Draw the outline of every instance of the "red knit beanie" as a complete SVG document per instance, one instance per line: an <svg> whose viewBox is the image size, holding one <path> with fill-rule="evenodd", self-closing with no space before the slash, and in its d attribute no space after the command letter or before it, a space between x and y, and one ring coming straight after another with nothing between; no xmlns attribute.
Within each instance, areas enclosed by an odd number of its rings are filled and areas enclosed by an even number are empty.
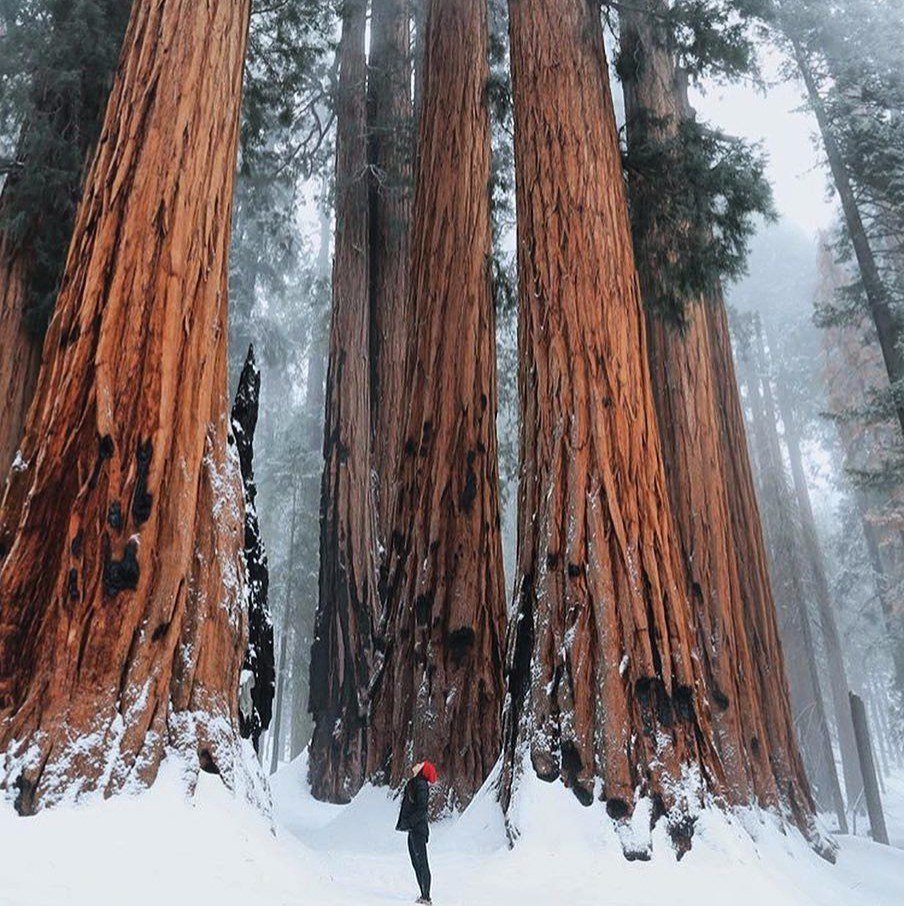
<svg viewBox="0 0 904 906"><path fill-rule="evenodd" d="M433 763L429 761L424 761L421 772L427 781L432 784L436 782L437 776L437 770Z"/></svg>

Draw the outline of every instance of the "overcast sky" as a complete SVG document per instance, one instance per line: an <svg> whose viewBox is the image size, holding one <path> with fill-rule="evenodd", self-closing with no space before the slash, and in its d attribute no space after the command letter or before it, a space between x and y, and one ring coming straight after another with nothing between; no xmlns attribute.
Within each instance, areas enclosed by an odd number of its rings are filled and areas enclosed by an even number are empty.
<svg viewBox="0 0 904 906"><path fill-rule="evenodd" d="M835 207L826 194L826 172L812 140L817 125L810 113L801 109L803 101L800 86L795 82L779 81L777 61L771 51L763 63L764 73L771 86L765 92L748 84L707 87L706 92L692 91L692 101L702 119L730 134L761 142L769 158L768 176L773 186L776 206L779 213L811 234L831 226Z"/></svg>

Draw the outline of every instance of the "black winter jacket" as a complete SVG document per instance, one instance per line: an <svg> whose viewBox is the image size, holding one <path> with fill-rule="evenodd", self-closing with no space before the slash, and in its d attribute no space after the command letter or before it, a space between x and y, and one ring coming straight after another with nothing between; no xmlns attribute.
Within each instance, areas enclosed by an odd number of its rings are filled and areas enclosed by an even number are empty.
<svg viewBox="0 0 904 906"><path fill-rule="evenodd" d="M428 821L429 786L425 777L418 775L408 781L402 799L399 817L396 827L398 831L407 831L429 836Z"/></svg>

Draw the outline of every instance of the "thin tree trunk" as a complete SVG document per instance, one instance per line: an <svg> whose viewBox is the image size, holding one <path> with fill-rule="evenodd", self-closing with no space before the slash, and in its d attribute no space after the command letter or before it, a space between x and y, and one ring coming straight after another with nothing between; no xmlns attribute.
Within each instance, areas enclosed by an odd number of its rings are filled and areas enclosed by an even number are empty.
<svg viewBox="0 0 904 906"><path fill-rule="evenodd" d="M410 325L408 280L412 171L412 124L410 22L410 0L374 0L372 9L368 91L369 113L370 208L371 326L371 402L373 413L373 455L378 495L378 535L382 547L386 549L391 525L392 490L399 454L404 412L409 398L405 372Z"/></svg>
<svg viewBox="0 0 904 906"><path fill-rule="evenodd" d="M882 761L882 771L887 777L896 759L895 747L889 737L888 728L881 691L877 687L871 675L866 678L864 685L875 733L879 740L879 748Z"/></svg>
<svg viewBox="0 0 904 906"><path fill-rule="evenodd" d="M319 600L311 655L310 708L315 726L310 747L310 778L314 796L332 802L348 802L364 782L367 754L368 693L373 671L373 639L379 608L377 585L375 504L372 483L368 289L369 285L365 35L366 1L348 0L343 7L342 35L339 47L339 86L336 157L336 233L333 276L333 299L324 437L324 470L322 483Z"/></svg>
<svg viewBox="0 0 904 906"><path fill-rule="evenodd" d="M836 722L847 802L853 804L862 795L863 783L860 773L848 694L850 690L847 677L841 641L835 617L835 605L829 588L823 551L818 536L800 446L800 438L792 405L786 388L787 378L780 377L777 383L777 397L784 430L785 445L789 454L792 478L798 506L802 542L812 580L828 667L829 682Z"/></svg>
<svg viewBox="0 0 904 906"><path fill-rule="evenodd" d="M323 325L315 325L312 331L309 352L305 406L308 429L305 433L305 472L301 485L301 510L308 515L316 511L319 503L319 481L314 475L322 470L322 450L324 395L324 382L326 370L326 339ZM308 592L316 586L306 581L300 590L293 635L293 678L290 759L297 757L310 742L311 724L307 706L308 690L311 618L316 607L315 599ZM304 568L311 569L307 563Z"/></svg>
<svg viewBox="0 0 904 906"><path fill-rule="evenodd" d="M832 126L820 95L816 81L805 54L797 42L792 40L795 59L820 131L833 181L839 196L845 222L857 262L870 316L876 329L889 382L899 389L904 387L904 333L901 320L894 310L889 291L883 281L869 241L842 153L833 135ZM904 404L898 404L895 409L901 429L904 435Z"/></svg>
<svg viewBox="0 0 904 906"><path fill-rule="evenodd" d="M410 386L386 585L385 662L374 703L370 770L393 785L402 783L412 762L427 757L443 766L436 803L463 808L482 784L499 756L505 599L500 523L496 427L495 314L488 265L491 246L490 199L490 130L486 96L488 72L488 28L486 4L480 0L430 0L426 17L423 104L419 138L420 155L412 231Z"/></svg>
<svg viewBox="0 0 904 906"><path fill-rule="evenodd" d="M894 684L901 701L904 702L904 619L899 608L895 607L889 596L890 580L883 560L878 532L869 515L870 511L863 489L856 489L855 494L869 560L872 567L876 592L890 641L890 647L894 672Z"/></svg>
<svg viewBox="0 0 904 906"><path fill-rule="evenodd" d="M284 624L280 639L279 656L277 663L277 683L275 699L275 707L271 733L272 745L271 750L270 775L275 774L278 768L282 749L282 717L285 707L286 684L289 626Z"/></svg>
<svg viewBox="0 0 904 906"><path fill-rule="evenodd" d="M886 793L883 781L883 775L889 775L889 763L884 735L882 728L879 710L871 689L866 688L866 702L872 727L871 739L874 743L873 750L874 758L877 751L879 755L879 770L877 771L881 792Z"/></svg>
<svg viewBox="0 0 904 906"><path fill-rule="evenodd" d="M852 691L849 695L853 721L864 784L864 789L873 840L889 846L889 841L874 762L865 709L862 700Z"/></svg>
<svg viewBox="0 0 904 906"><path fill-rule="evenodd" d="M270 773L276 773L283 748L281 738L283 731L283 716L285 712L286 692L286 682L289 662L288 657L289 646L288 641L293 631L293 596L296 565L297 508L298 490L296 485L293 489L285 593L283 607L283 627L280 639L279 658L276 664L277 684L274 715L272 723L272 745Z"/></svg>
<svg viewBox="0 0 904 906"><path fill-rule="evenodd" d="M695 791L676 782L697 770L713 790L724 791L724 771L715 746L696 646L694 620L669 505L647 358L647 340L633 253L599 12L583 0L509 0L515 130L520 298L520 383L522 427L516 608L508 639L506 709L501 802L510 815L525 750L538 777L561 779L585 805L592 801L598 777L610 816L626 820L640 796L652 798L655 818L664 813L679 852L688 847L694 822L687 817ZM626 842L626 855L644 857L647 849Z"/></svg>
<svg viewBox="0 0 904 906"><path fill-rule="evenodd" d="M0 748L8 750L3 783L18 788L18 811L28 813L70 794L152 782L166 750L174 747L192 763L231 780L238 769L238 685L247 638L243 586L241 481L237 463L227 452L226 360L227 260L244 54L249 16L248 0L201 4L184 0L136 0L96 157L88 177L40 377L22 445L24 466L12 473L0 511L0 708Z"/></svg>
<svg viewBox="0 0 904 906"><path fill-rule="evenodd" d="M783 651L763 529L730 335L724 299L720 288L705 309L720 417L733 545L744 604L743 611L751 648L755 678L764 710L767 739L750 739L750 749L763 747L775 774L777 785L793 819L801 827L812 827L813 802L795 731Z"/></svg>

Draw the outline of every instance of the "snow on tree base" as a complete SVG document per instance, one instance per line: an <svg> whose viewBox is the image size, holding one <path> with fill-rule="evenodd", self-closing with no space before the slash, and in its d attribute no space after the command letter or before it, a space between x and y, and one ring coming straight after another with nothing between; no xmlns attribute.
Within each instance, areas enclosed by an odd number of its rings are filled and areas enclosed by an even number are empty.
<svg viewBox="0 0 904 906"><path fill-rule="evenodd" d="M6 906L158 906L162 903L214 903L218 906L386 906L413 901L418 894L403 834L393 832L399 804L386 790L366 786L350 806L323 804L310 796L304 757L281 769L273 780L275 836L270 821L229 793L218 778L200 773L193 798L187 798L179 761L167 758L153 787L136 796L123 796L45 811L30 821L21 821L10 807L0 808L0 839L5 867L0 873L0 903ZM494 788L486 783L465 813L433 825L429 847L435 903L439 906L543 906L554 902L583 906L629 903L633 906L697 906L728 901L734 906L893 906L904 902L904 851L845 836L835 867L816 856L800 833L761 812L705 810L698 820L693 849L677 862L664 827L653 831L651 862L625 862L620 841L600 802L586 808L556 785L526 776L519 792L520 837L510 848ZM904 847L904 771L889 778L886 801L892 842Z"/></svg>

